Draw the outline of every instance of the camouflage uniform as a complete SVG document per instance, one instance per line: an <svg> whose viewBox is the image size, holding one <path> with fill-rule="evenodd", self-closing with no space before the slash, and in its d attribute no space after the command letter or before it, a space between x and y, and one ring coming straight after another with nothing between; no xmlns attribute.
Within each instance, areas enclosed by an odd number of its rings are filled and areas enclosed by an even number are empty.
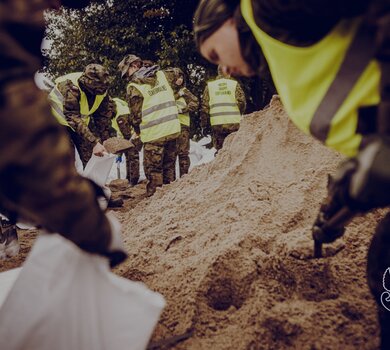
<svg viewBox="0 0 390 350"><path fill-rule="evenodd" d="M126 161L127 169L127 178L131 185L135 186L138 182L140 176L140 172L139 153L141 147L142 149L142 144L138 144L138 148L137 146L125 152ZM122 115L117 118L117 122L120 130L122 134L125 139L130 140L133 135L131 126L130 121L130 117L127 113L127 115Z"/></svg>
<svg viewBox="0 0 390 350"><path fill-rule="evenodd" d="M240 124L230 124L216 125L211 128L210 121L209 111L210 111L208 86L207 84L202 97L201 106L201 123L202 129L212 129L212 135L214 147L219 150L223 147L223 143L226 137L233 132L238 131ZM245 95L243 90L239 84L237 84L236 93L236 100L241 114L244 114L246 107L246 100ZM216 80L221 79L226 77L219 74L216 78Z"/></svg>
<svg viewBox="0 0 390 350"><path fill-rule="evenodd" d="M173 134L155 141L144 143L144 168L146 177L148 181L146 189L148 197L154 194L157 187L167 184L175 180L175 165L177 153L176 148L176 140L179 134ZM130 85L127 90L127 101L131 111L130 121L136 133L140 135L140 125L142 121L142 113L143 97L139 90ZM133 79L132 82L139 84L148 84L155 87L157 81L156 76L141 79ZM168 70L164 72L169 83L175 92L177 89L175 82L177 78L174 72Z"/></svg>
<svg viewBox="0 0 390 350"><path fill-rule="evenodd" d="M180 176L187 174L190 166L189 149L190 151L190 127L185 125L181 124L181 132L177 140L177 150L179 162ZM184 98L187 104L187 108L180 111L183 113L191 113L196 111L198 107L198 98L194 95L185 87L184 87L177 93Z"/></svg>
<svg viewBox="0 0 390 350"><path fill-rule="evenodd" d="M71 80L67 80L58 84L58 89L64 98L63 105L63 111L67 122L72 129L68 128L71 139L79 154L84 167L91 157L93 148L98 142L102 143L105 140L116 135L111 125L111 121L115 116L115 104L112 100L109 95L104 98L99 107L91 116L88 126L83 120L80 111L80 91L78 87L73 84ZM98 90L100 95L108 85L108 77L105 69L99 65L92 64L87 66L79 80L80 89L84 91L87 97L89 105L93 105Z"/></svg>
<svg viewBox="0 0 390 350"><path fill-rule="evenodd" d="M47 100L47 96L36 87L33 80L33 75L41 67L41 55L40 48L44 30L43 10L52 5L54 1L8 0L0 0L0 119L1 123L0 134L0 146L3 151L0 160L0 211L12 219L19 218L40 225L49 232L58 232L85 250L106 255L111 239L111 231L109 221L99 207L97 197L98 188L88 180L78 175L74 166L74 152L70 145L68 136L52 115ZM82 0L78 4L86 5Z"/></svg>

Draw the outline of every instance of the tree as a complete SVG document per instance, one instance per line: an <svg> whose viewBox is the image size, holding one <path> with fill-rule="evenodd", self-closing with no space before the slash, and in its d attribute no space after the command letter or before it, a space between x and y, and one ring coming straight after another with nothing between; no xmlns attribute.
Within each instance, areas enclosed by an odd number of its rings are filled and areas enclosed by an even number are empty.
<svg viewBox="0 0 390 350"><path fill-rule="evenodd" d="M185 73L192 73L189 69L198 70L197 66L203 66L193 44L193 40L191 24L192 19L189 4L195 9L197 1L192 1L185 5L181 2L172 1L168 3L161 0L147 1L143 0L123 1L118 0L111 3L94 4L83 10L71 10L63 8L58 12L50 12L47 17L48 23L46 38L51 42L50 50L45 50L46 60L45 72L54 78L72 71L80 71L89 63L99 63L105 66L115 78L114 83L113 94L124 97L124 84L120 79L117 69L117 65L126 54L133 53L143 58L159 62L162 67L175 66L182 68ZM185 8L186 16L185 18L179 8Z"/></svg>
<svg viewBox="0 0 390 350"><path fill-rule="evenodd" d="M216 67L205 60L199 55L196 49L192 32L192 20L198 1L182 0L113 0L96 2L82 10L71 10L63 8L57 12L48 12L47 17L48 24L46 38L51 44L50 50L45 50L46 60L46 65L44 70L52 79L70 72L82 71L88 63L98 63L103 65L108 69L114 80L111 92L113 96L125 97L125 82L121 79L117 70L117 65L126 54L133 53L144 59L148 59L159 63L162 68L172 66L181 68L188 76L187 82L190 88L197 96L201 96L207 80L216 75ZM243 84L248 97L253 87L254 80L245 79ZM249 103L254 99L249 98Z"/></svg>

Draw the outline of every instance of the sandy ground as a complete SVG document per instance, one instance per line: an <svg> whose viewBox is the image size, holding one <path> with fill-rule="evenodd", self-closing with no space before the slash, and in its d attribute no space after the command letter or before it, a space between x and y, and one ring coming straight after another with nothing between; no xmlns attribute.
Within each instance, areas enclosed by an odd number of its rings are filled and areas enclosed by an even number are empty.
<svg viewBox="0 0 390 350"><path fill-rule="evenodd" d="M129 259L115 271L122 276L143 282L150 288L166 296L167 304L153 337L154 342L185 333L184 339L173 346L154 347L161 349L233 349L237 350L276 349L324 350L329 349L378 349L378 328L375 304L366 285L365 272L366 256L371 236L382 213L372 213L362 218L357 218L349 225L344 238L330 246L329 257L317 260L300 260L293 257L312 246L310 229L325 193L327 174L333 172L341 157L301 133L288 119L279 102L275 100L267 110L246 116L239 131L228 137L223 148L212 163L197 167L188 175L161 189L151 198L144 198L144 184L118 194L125 198L125 208L115 210L123 224L125 244L129 252ZM21 235L22 255L1 265L0 272L20 265L35 236L34 231L23 231Z"/></svg>

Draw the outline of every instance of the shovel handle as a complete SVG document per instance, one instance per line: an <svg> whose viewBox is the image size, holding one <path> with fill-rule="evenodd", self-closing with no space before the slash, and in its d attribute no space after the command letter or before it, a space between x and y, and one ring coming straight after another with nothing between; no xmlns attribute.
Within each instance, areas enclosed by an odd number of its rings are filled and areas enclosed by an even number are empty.
<svg viewBox="0 0 390 350"><path fill-rule="evenodd" d="M322 256L322 243L315 240L314 243L314 258L321 258Z"/></svg>

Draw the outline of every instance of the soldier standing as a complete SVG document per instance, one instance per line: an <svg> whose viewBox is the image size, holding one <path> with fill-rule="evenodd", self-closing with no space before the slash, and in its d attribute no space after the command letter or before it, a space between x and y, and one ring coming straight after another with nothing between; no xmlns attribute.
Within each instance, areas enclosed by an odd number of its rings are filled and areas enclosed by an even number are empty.
<svg viewBox="0 0 390 350"><path fill-rule="evenodd" d="M83 72L79 72L71 73L56 79L54 88L49 95L53 113L61 124L66 126L72 141L78 152L84 167L91 157L92 153L99 155L106 151L101 143L107 139L114 136L111 128L112 120L115 115L115 105L108 94L108 90L110 81L107 70L102 66L98 64L88 64Z"/></svg>
<svg viewBox="0 0 390 350"><path fill-rule="evenodd" d="M142 62L140 58L134 55L128 55L120 62L118 67L123 77L127 77L130 81L127 88L127 100L131 113L131 124L133 125L135 132L139 135L144 146L144 166L147 183L146 191L148 196L153 195L157 187L167 184L175 180L176 144L176 140L180 133L180 123L178 117L178 111L173 91L171 86L176 84L175 74L172 72L160 70L157 65L150 67L142 67Z"/></svg>
<svg viewBox="0 0 390 350"><path fill-rule="evenodd" d="M198 98L186 87L184 73L180 68L174 68L172 69L176 76L175 89L175 96L179 114L179 119L181 127L180 135L177 140L177 149L179 164L180 177L188 173L190 165L189 151L190 149L190 128L191 120L190 113L195 112L198 107Z"/></svg>
<svg viewBox="0 0 390 350"><path fill-rule="evenodd" d="M240 124L241 117L245 110L246 106L246 101L244 92L238 82L227 74L224 74L219 65L218 70L218 75L216 79L208 82L203 94L201 108L201 127L207 130L211 127L214 147L219 151L223 147L223 143L226 137L233 132L238 131Z"/></svg>
<svg viewBox="0 0 390 350"><path fill-rule="evenodd" d="M112 121L113 128L117 131L118 134L128 140L134 141L138 139L138 142L134 142L136 147L130 149L125 152L126 161L127 169L127 178L130 184L133 186L137 185L139 178L140 174L139 169L139 152L142 147L141 141L137 138L136 138L134 130L131 125L130 120L130 111L128 105L125 101L118 98L113 98L115 104L116 112L115 117Z"/></svg>

